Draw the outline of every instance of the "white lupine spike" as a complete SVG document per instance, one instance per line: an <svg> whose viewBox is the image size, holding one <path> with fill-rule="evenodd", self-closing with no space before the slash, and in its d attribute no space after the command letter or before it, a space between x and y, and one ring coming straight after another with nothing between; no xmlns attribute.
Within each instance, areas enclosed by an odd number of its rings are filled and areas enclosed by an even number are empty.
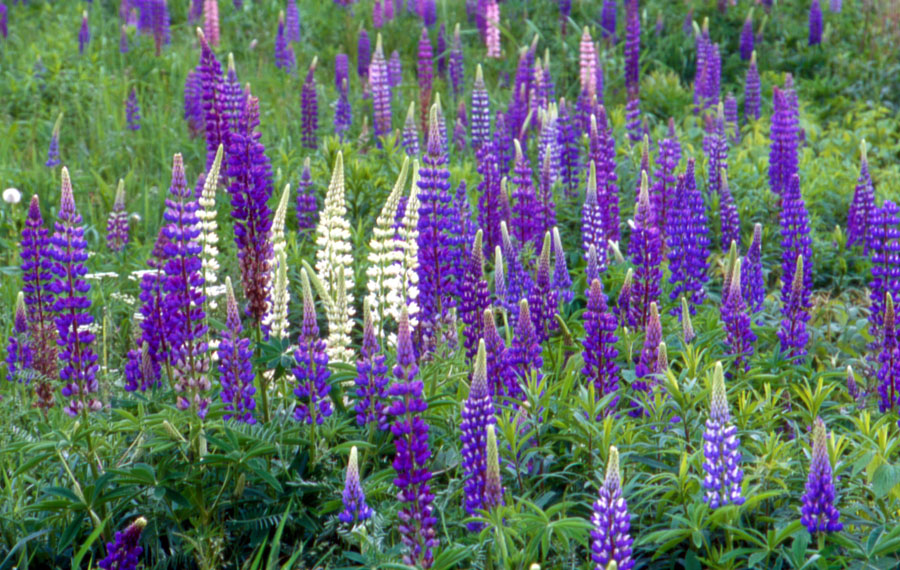
<svg viewBox="0 0 900 570"><path fill-rule="evenodd" d="M394 322L398 322L404 307L407 309L411 331L415 329L418 322L416 317L420 309L416 300L418 296L418 233L419 209L418 192L419 166L418 161L414 159L411 180L411 188L401 226L398 231L400 238L394 242L400 254L400 262L388 266L386 270L387 278L385 282L387 289L385 313ZM388 343L392 346L396 346L396 333L390 333Z"/></svg>
<svg viewBox="0 0 900 570"><path fill-rule="evenodd" d="M386 304L386 295L388 275L388 268L403 261L403 253L396 247L395 238L394 222L401 198L407 181L409 168L409 158L406 156L396 182L383 207L373 230L373 236L370 242L369 265L366 271L368 292L366 299L371 312L376 336L381 340L383 333L383 319L382 309Z"/></svg>
<svg viewBox="0 0 900 570"><path fill-rule="evenodd" d="M330 362L344 362L349 363L354 361L354 350L350 348L351 340L350 334L352 331L353 321L349 318L348 295L343 287L346 282L343 278L344 268L339 265L336 276L337 293L333 299L332 309L335 315L348 315L344 320L335 322L329 321L329 332L326 341L326 349Z"/></svg>
<svg viewBox="0 0 900 570"><path fill-rule="evenodd" d="M270 276L269 281L268 302L266 312L261 323L267 327L272 327L276 309L276 295L275 290L278 271L282 264L279 260L281 254L285 254L286 263L286 250L287 244L285 236L285 222L290 193L290 183L285 186L274 215L271 230L273 249L273 259L277 261L269 268Z"/></svg>
<svg viewBox="0 0 900 570"><path fill-rule="evenodd" d="M289 337L288 315L290 296L288 285L286 251L283 249L276 254L276 262L270 306L271 312L270 336L281 340Z"/></svg>
<svg viewBox="0 0 900 570"><path fill-rule="evenodd" d="M201 259L201 264L204 281L204 291L209 309L217 309L217 304L212 291L218 281L217 274L220 266L217 259L219 252L217 245L218 241L217 225L216 196L224 150L223 145L219 144L215 159L206 176L198 203L200 207L197 212L201 230L199 240L202 246Z"/></svg>

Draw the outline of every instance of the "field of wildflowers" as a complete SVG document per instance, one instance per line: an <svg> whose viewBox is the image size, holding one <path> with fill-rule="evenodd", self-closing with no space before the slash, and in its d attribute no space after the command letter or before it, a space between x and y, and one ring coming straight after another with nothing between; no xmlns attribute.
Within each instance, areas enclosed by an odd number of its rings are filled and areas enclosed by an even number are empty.
<svg viewBox="0 0 900 570"><path fill-rule="evenodd" d="M0 568L202 569L403 568L552 569L900 568L900 173L899 9L895 2L858 0L0 0L0 380Z"/></svg>

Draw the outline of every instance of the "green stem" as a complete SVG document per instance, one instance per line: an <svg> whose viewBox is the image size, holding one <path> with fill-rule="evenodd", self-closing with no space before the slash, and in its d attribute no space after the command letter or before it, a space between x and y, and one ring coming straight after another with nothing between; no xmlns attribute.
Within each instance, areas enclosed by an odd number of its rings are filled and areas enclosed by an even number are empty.
<svg viewBox="0 0 900 570"><path fill-rule="evenodd" d="M268 383L263 370L261 370L258 375L259 379L262 405L263 411L263 419L265 423L269 423L270 419L270 414L268 396ZM257 360L261 357L261 349L262 335L260 323L257 323L256 330L256 343L255 352Z"/></svg>

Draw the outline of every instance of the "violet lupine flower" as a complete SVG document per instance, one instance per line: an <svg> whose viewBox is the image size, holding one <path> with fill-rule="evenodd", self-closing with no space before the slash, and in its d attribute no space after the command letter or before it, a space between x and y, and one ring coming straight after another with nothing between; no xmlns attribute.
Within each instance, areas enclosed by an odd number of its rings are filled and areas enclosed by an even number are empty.
<svg viewBox="0 0 900 570"><path fill-rule="evenodd" d="M507 127L506 114L498 109L496 114L493 140L494 150L496 154L501 175L505 176L509 171L509 165L513 157L513 144L509 129Z"/></svg>
<svg viewBox="0 0 900 570"><path fill-rule="evenodd" d="M63 166L61 174L61 198L58 221L54 223L54 232L50 240L50 254L54 262L52 269L54 277L48 288L55 298L53 309L58 335L62 365L58 376L64 384L62 395L70 400L65 409L70 416L99 410L103 405L91 395L98 391L99 387L96 376L98 358L92 347L95 336L87 329L94 321L89 311L91 302L88 296L90 285L84 278L88 271L85 265L88 255L81 215L76 210L71 182L67 169Z"/></svg>
<svg viewBox="0 0 900 570"><path fill-rule="evenodd" d="M808 20L808 26L809 30L808 37L808 45L811 46L821 44L822 39L823 21L823 17L820 5L819 0L812 0L810 6Z"/></svg>
<svg viewBox="0 0 900 570"><path fill-rule="evenodd" d="M654 174L654 183L651 189L651 204L657 220L657 224L661 230L663 240L665 241L668 216L669 211L673 204L675 188L677 180L675 172L681 157L681 146L675 133L674 119L670 118L668 136L658 142L658 151L657 168Z"/></svg>
<svg viewBox="0 0 900 570"><path fill-rule="evenodd" d="M278 19L278 24L274 50L275 64L276 67L283 70L289 74L293 73L296 63L293 49L290 45L285 33L285 26L284 13L280 11Z"/></svg>
<svg viewBox="0 0 900 570"><path fill-rule="evenodd" d="M201 46L201 54L198 68L202 91L201 101L205 119L205 129L207 148L206 173L210 170L213 164L220 145L224 144L228 147L229 121L227 110L228 103L223 88L223 75L221 66L202 31L197 30Z"/></svg>
<svg viewBox="0 0 900 570"><path fill-rule="evenodd" d="M79 46L79 53L83 54L86 46L90 43L91 37L88 19L87 11L83 11L81 23L78 36Z"/></svg>
<svg viewBox="0 0 900 570"><path fill-rule="evenodd" d="M8 36L8 11L7 7L4 3L0 3L0 34L5 40Z"/></svg>
<svg viewBox="0 0 900 570"><path fill-rule="evenodd" d="M501 184L501 177L494 145L492 141L487 140L484 145L478 148L477 155L478 160L477 169L482 178L478 186L479 198L479 206L477 216L478 224L484 231L484 239L486 250L491 251L502 242L500 223L505 220L502 209Z"/></svg>
<svg viewBox="0 0 900 570"><path fill-rule="evenodd" d="M724 293L725 300L721 308L721 315L726 329L726 344L729 349L729 356L733 356L736 369L745 371L749 369L749 360L754 352L754 344L757 338L751 327L751 321L744 298L741 285L741 259L737 259L734 264L731 276Z"/></svg>
<svg viewBox="0 0 900 570"><path fill-rule="evenodd" d="M427 465L431 458L431 452L428 445L429 426L422 417L427 408L427 404L423 397L424 382L416 378L418 372L406 307L404 306L398 323L397 362L393 371L396 380L389 389L389 396L394 398L387 412L396 419L391 426L396 452L393 464L396 475L394 485L399 489L397 497L402 505L398 514L400 521L398 528L406 551L403 556L404 564L430 568L433 562L433 550L438 544L435 527L437 521L433 514L434 495L429 484L431 473Z"/></svg>
<svg viewBox="0 0 900 570"><path fill-rule="evenodd" d="M301 42L299 13L296 0L287 0L286 13L286 37L289 42Z"/></svg>
<svg viewBox="0 0 900 570"><path fill-rule="evenodd" d="M373 28L380 29L383 25L384 16L383 11L382 4L381 0L375 0L373 7L372 16ZM389 4L392 0L386 0Z"/></svg>
<svg viewBox="0 0 900 570"><path fill-rule="evenodd" d="M624 328L629 326L628 320L628 316L631 310L631 303L633 288L633 268L628 268L617 298L616 307L613 308L613 313L616 315L620 325ZM590 279L599 279L599 275L596 270L596 263L592 263L592 258L595 258L595 254L592 256L593 249L589 254L586 276Z"/></svg>
<svg viewBox="0 0 900 570"><path fill-rule="evenodd" d="M660 344L662 340L662 328L656 302L651 302L649 308L647 321L644 329L645 335L637 366L635 370L636 379L631 384L631 389L636 392L632 410L628 411L630 416L638 417L647 413L642 404L637 401L642 393L649 399L657 382L651 375L658 374L659 352ZM635 303L633 295L631 303Z"/></svg>
<svg viewBox="0 0 900 570"><path fill-rule="evenodd" d="M343 509L338 517L340 521L349 524L354 524L369 519L375 512L367 505L365 495L361 485L358 464L358 451L356 446L352 446L349 457L346 471L345 484L342 496L343 505Z"/></svg>
<svg viewBox="0 0 900 570"><path fill-rule="evenodd" d="M598 500L593 505L591 540L592 560L596 565L594 570L631 570L636 565L632 557L632 546L633 540L629 533L630 527L630 516L626 502L622 494L621 476L619 464L619 454L616 447L611 446L604 481L600 488Z"/></svg>
<svg viewBox="0 0 900 570"><path fill-rule="evenodd" d="M567 25L571 12L571 0L558 0L559 10L559 17L561 29L561 33L564 37L566 34Z"/></svg>
<svg viewBox="0 0 900 570"><path fill-rule="evenodd" d="M182 157L179 153L173 159L172 180L164 214L165 258L163 290L165 294L163 302L165 319L168 324L166 337L169 343L169 359L175 369L177 405L181 410L194 409L200 418L205 418L210 401L205 392L212 387L208 378L209 363L206 356L207 345L205 341L207 330L206 324L204 282L200 256L202 247L198 239L202 230L196 213L199 207L186 183Z"/></svg>
<svg viewBox="0 0 900 570"><path fill-rule="evenodd" d="M571 303L574 298L574 293L572 290L572 283L565 257L565 251L560 236L558 228L554 227L552 230L553 234L553 244L554 270L552 280L553 287L557 295L562 299L564 303Z"/></svg>
<svg viewBox="0 0 900 570"><path fill-rule="evenodd" d="M830 11L834 13L840 13L842 10L842 0L830 0L829 7Z"/></svg>
<svg viewBox="0 0 900 570"><path fill-rule="evenodd" d="M418 0L418 11L419 15L422 19L424 24L429 27L435 24L437 19L436 7L435 0Z"/></svg>
<svg viewBox="0 0 900 570"><path fill-rule="evenodd" d="M849 397L853 400L854 403L858 403L864 407L864 402L861 401L864 395L860 390L860 388L857 382L851 366L848 365L846 371L847 392Z"/></svg>
<svg viewBox="0 0 900 570"><path fill-rule="evenodd" d="M338 98L335 103L334 126L334 131L342 142L351 124L352 118L352 111L348 96L347 79L343 79L343 87L338 89Z"/></svg>
<svg viewBox="0 0 900 570"><path fill-rule="evenodd" d="M317 220L318 208L310 170L310 160L308 156L304 162L304 166L299 180L297 186L297 196L296 209L298 230L310 232L315 227Z"/></svg>
<svg viewBox="0 0 900 570"><path fill-rule="evenodd" d="M486 446L487 451L484 493L484 508L488 510L503 504L503 496L504 490L501 480L499 458L499 454L495 429L495 425L491 423L486 426L487 439Z"/></svg>
<svg viewBox="0 0 900 570"><path fill-rule="evenodd" d="M312 150L317 149L318 111L318 106L316 90L315 72L317 64L317 57L314 57L312 62L308 70L301 92L301 127L302 133L301 138L303 147Z"/></svg>
<svg viewBox="0 0 900 570"><path fill-rule="evenodd" d="M254 374L252 364L253 352L250 347L250 339L241 336L243 331L238 306L231 283L230 277L226 277L226 315L225 327L220 334L220 340L218 348L218 369L220 373L221 395L225 410L224 419L253 424L257 422L253 414L256 404L254 397L256 390L253 384Z"/></svg>
<svg viewBox="0 0 900 570"><path fill-rule="evenodd" d="M619 189L617 183L618 177L615 171L617 165L615 143L605 110L601 107L598 112L597 122L599 138L597 142L598 154L597 171L598 195L603 213L603 227L607 241L620 242Z"/></svg>
<svg viewBox="0 0 900 570"><path fill-rule="evenodd" d="M720 180L719 197L720 207L720 230L723 252L726 248L726 242L729 247L732 242L739 243L740 239L740 223L739 214L731 193L726 171L724 168L720 172L719 178Z"/></svg>
<svg viewBox="0 0 900 570"><path fill-rule="evenodd" d="M728 149L725 128L724 107L720 102L718 106L714 129L704 137L703 146L707 154L707 168L708 174L707 193L708 197L720 193L722 182L721 174L728 169L727 162ZM723 250L727 249L731 240L723 244Z"/></svg>
<svg viewBox="0 0 900 570"><path fill-rule="evenodd" d="M142 317L140 322L141 334L138 340L141 350L133 350L128 352L128 363L126 367L125 391L148 390L160 384L162 365L170 366L169 329L174 325L167 320L164 293L166 277L164 269L168 239L162 228L160 231L151 256L147 263L152 268L141 276L140 286L141 292L139 296L141 303L139 311Z"/></svg>
<svg viewBox="0 0 900 570"><path fill-rule="evenodd" d="M894 303L892 293L886 293L885 306L882 318L880 345L878 360L880 365L877 373L879 398L879 409L881 413L887 413L892 411L896 408L900 408L900 351L898 341Z"/></svg>
<svg viewBox="0 0 900 570"><path fill-rule="evenodd" d="M169 44L171 40L170 23L170 17L166 0L145 0L142 12L146 11L149 12L149 33L153 36L156 57L160 55L163 45ZM213 45L218 45L218 37ZM215 33L218 34L218 28L216 27Z"/></svg>
<svg viewBox="0 0 900 570"><path fill-rule="evenodd" d="M369 67L369 84L372 95L374 121L374 132L379 145L381 145L380 138L388 136L392 132L391 88L389 83L387 63L384 57L381 34L378 34L374 56Z"/></svg>
<svg viewBox="0 0 900 570"><path fill-rule="evenodd" d="M423 132L428 132L428 127L429 111L432 97L433 77L433 51L427 28L423 28L418 45L417 74L419 93L420 117L420 125Z"/></svg>
<svg viewBox="0 0 900 570"><path fill-rule="evenodd" d="M639 74L640 42L640 19L639 0L626 0L625 4L626 8L625 68L625 81L628 100L626 110L627 129L632 142L638 142L641 138L641 121L639 105L639 97L640 81Z"/></svg>
<svg viewBox="0 0 900 570"><path fill-rule="evenodd" d="M606 238L603 222L603 212L598 196L596 163L591 161L585 195L585 201L582 212L582 246L586 254L593 247L597 253L598 271L605 271L607 264L606 253L607 249Z"/></svg>
<svg viewBox="0 0 900 570"><path fill-rule="evenodd" d="M450 217L448 230L450 248L447 255L450 260L452 283L452 294L458 297L460 294L460 290L469 262L468 244L474 243L475 236L478 230L477 224L472 218L471 206L468 198L466 182L462 179L458 186L452 201L452 213Z"/></svg>
<svg viewBox="0 0 900 570"><path fill-rule="evenodd" d="M796 175L798 170L798 159L797 155L798 135L797 114L791 103L791 96L788 89L781 89L776 86L773 90L774 107L771 130L771 145L769 161L769 171L770 187L773 192L779 195L783 194L790 183L792 177Z"/></svg>
<svg viewBox="0 0 900 570"><path fill-rule="evenodd" d="M185 81L183 104L184 106L183 118L188 122L189 133L192 138L196 136L204 127L204 112L202 100L203 94L203 87L200 72L196 69L189 71Z"/></svg>
<svg viewBox="0 0 900 570"><path fill-rule="evenodd" d="M375 329L370 305L367 301L364 305L364 316L363 339L360 351L361 358L357 362L356 390L357 402L354 408L358 425L363 426L370 423L375 423L379 430L387 431L388 427L387 417L385 411L385 403L387 396L388 368L385 362L385 356L381 351Z"/></svg>
<svg viewBox="0 0 900 570"><path fill-rule="evenodd" d="M754 45L754 35L753 28L752 11L748 13L748 15L744 22L740 36L739 47L741 59L745 61L750 60L755 48Z"/></svg>
<svg viewBox="0 0 900 570"><path fill-rule="evenodd" d="M301 272L303 296L303 314L302 327L294 357L296 366L291 370L299 385L294 389L295 396L300 400L294 413L294 420L311 425L321 425L326 417L330 416L333 411L331 401L328 397L331 387L328 381L330 377L329 360L324 339L320 337L316 317L316 312L308 275L305 268Z"/></svg>
<svg viewBox="0 0 900 570"><path fill-rule="evenodd" d="M765 296L765 286L761 259L762 233L762 226L758 222L754 227L753 238L742 263L741 278L743 295L752 314L762 310Z"/></svg>
<svg viewBox="0 0 900 570"><path fill-rule="evenodd" d="M896 298L900 292L900 269L897 265L896 261L900 252L900 228L900 209L892 200L884 200L882 207L874 210L867 239L868 249L872 264L871 273L873 278L869 283L871 305L870 322L874 338L878 338L878 329L882 324L886 309L886 297L890 295Z"/></svg>
<svg viewBox="0 0 900 570"><path fill-rule="evenodd" d="M188 15L188 21L190 24L194 24L198 22L203 16L203 0L191 0ZM124 0L122 4L127 3L131 0ZM120 7L120 17L122 17L122 11Z"/></svg>
<svg viewBox="0 0 900 570"><path fill-rule="evenodd" d="M402 84L402 66L399 54L397 50L394 50L388 62L388 73L389 83L392 89Z"/></svg>
<svg viewBox="0 0 900 570"><path fill-rule="evenodd" d="M542 351L527 300L523 298L519 303L519 312L512 341L505 353L504 360L503 380L505 385L504 394L506 402L521 402L525 399L524 388L534 379L539 384L543 376L542 369L543 364Z"/></svg>
<svg viewBox="0 0 900 570"><path fill-rule="evenodd" d="M600 399L619 390L619 368L616 362L618 355L616 329L618 324L615 316L609 311L607 298L600 280L595 278L591 281L587 296L587 306L583 316L585 332L585 338L582 343L584 364L581 373L594 384L596 398ZM607 415L615 409L619 398L615 395L603 416Z"/></svg>
<svg viewBox="0 0 900 570"><path fill-rule="evenodd" d="M575 127L570 116L565 99L561 99L559 103L559 112L557 120L557 143L560 155L560 172L566 197L573 198L577 196L581 170L580 159L580 146Z"/></svg>
<svg viewBox="0 0 900 570"><path fill-rule="evenodd" d="M550 332L556 329L558 325L555 319L558 309L558 301L559 297L556 289L552 286L550 261L551 249L551 235L549 231L545 233L542 247L536 265L534 284L529 292L528 299L539 344L549 338Z"/></svg>
<svg viewBox="0 0 900 570"><path fill-rule="evenodd" d="M778 332L778 336L781 343L781 351L791 358L802 357L807 353L806 347L809 340L809 334L807 330L807 323L810 318L808 302L805 297L803 280L804 274L804 258L801 254L796 257L796 268L794 272L789 295L785 298L784 293L782 299L783 305L782 310L783 318Z"/></svg>
<svg viewBox="0 0 900 570"><path fill-rule="evenodd" d="M463 94L464 59L461 41L460 30L460 25L456 24L449 54L449 61L448 68L453 95L455 99L460 99ZM474 104L475 94L473 91L473 106ZM487 106L485 106L485 114L487 111Z"/></svg>
<svg viewBox="0 0 900 570"><path fill-rule="evenodd" d="M740 141L740 126L738 120L738 110L737 101L732 93L729 93L726 97L724 103L724 116L726 128L728 135L728 140L733 143L736 143Z"/></svg>
<svg viewBox="0 0 900 570"><path fill-rule="evenodd" d="M760 116L760 80L757 65L755 50L751 56L745 80L744 113L745 121L754 120L758 120Z"/></svg>
<svg viewBox="0 0 900 570"><path fill-rule="evenodd" d="M532 172L529 160L522 150L519 140L514 141L515 151L515 158L512 182L514 187L511 197L514 201L512 208L513 217L510 221L510 228L518 242L523 247L529 242L534 243L536 250L540 237L537 223L539 212L532 177Z"/></svg>
<svg viewBox="0 0 900 570"><path fill-rule="evenodd" d="M453 147L457 152L461 152L467 147L467 135L465 123L461 117L458 117L455 122L453 132Z"/></svg>
<svg viewBox="0 0 900 570"><path fill-rule="evenodd" d="M447 64L447 51L446 28L444 23L442 23L439 29L436 46L437 71L439 76L442 78L446 78Z"/></svg>
<svg viewBox="0 0 900 570"><path fill-rule="evenodd" d="M48 157L45 166L49 168L53 168L58 165L61 164L59 152L59 140L62 115L60 113L54 126L48 148Z"/></svg>
<svg viewBox="0 0 900 570"><path fill-rule="evenodd" d="M128 53L129 49L129 44L127 30L127 26L123 24L120 28L120 32L119 49L120 53Z"/></svg>
<svg viewBox="0 0 900 570"><path fill-rule="evenodd" d="M694 172L694 160L690 158L684 175L679 175L668 220L667 237L670 281L674 286L669 298L673 300L681 296L687 299L692 313L705 298L704 285L708 278L708 233L706 212L701 192L697 189Z"/></svg>
<svg viewBox="0 0 900 570"><path fill-rule="evenodd" d="M136 570L140 562L140 557L144 550L139 544L141 535L148 522L144 517L139 517L123 531L116 531L114 541L106 544L107 556L98 562L98 567L104 570Z"/></svg>
<svg viewBox="0 0 900 570"><path fill-rule="evenodd" d="M616 40L617 14L616 0L604 0L601 13L601 25L603 37L609 41L614 43Z"/></svg>
<svg viewBox="0 0 900 570"><path fill-rule="evenodd" d="M128 215L125 209L125 198L124 181L120 180L116 193L113 208L109 215L107 222L107 245L111 252L121 252L129 242L129 226Z"/></svg>
<svg viewBox="0 0 900 570"><path fill-rule="evenodd" d="M218 0L204 0L204 6L203 10L204 16L204 24L203 31L211 46L218 46L220 41L219 11L218 6Z"/></svg>
<svg viewBox="0 0 900 570"><path fill-rule="evenodd" d="M365 28L361 28L359 32L357 46L357 73L360 78L364 78L368 77L368 70L371 59L371 44L369 36Z"/></svg>
<svg viewBox="0 0 900 570"><path fill-rule="evenodd" d="M632 229L629 251L635 269L630 312L627 319L632 327L646 328L648 320L648 313L651 303L659 300L660 292L662 245L659 229L652 221L653 212L649 200L649 185L646 171L643 171L638 203L635 208L634 220L630 222Z"/></svg>
<svg viewBox="0 0 900 570"><path fill-rule="evenodd" d="M517 302L523 298L527 298L533 284L530 273L525 270L521 254L523 249L510 235L505 222L501 222L502 254L508 265L508 273L505 305L514 321L517 310Z"/></svg>
<svg viewBox="0 0 900 570"><path fill-rule="evenodd" d="M799 265L803 270L801 306L807 309L810 307L810 298L812 286L812 254L809 224L809 215L800 191L799 178L795 173L788 184L782 196L781 226L782 242L782 299L784 308L788 306L793 288L794 270L797 265L797 258L803 257L803 264Z"/></svg>
<svg viewBox="0 0 900 570"><path fill-rule="evenodd" d="M486 308L483 314L483 335L486 351L486 366L489 391L495 402L499 402L499 397L504 393L505 379L505 356L506 348L504 339L498 332L492 308Z"/></svg>
<svg viewBox="0 0 900 570"><path fill-rule="evenodd" d="M874 215L876 210L875 199L875 193L870 174L867 156L867 147L864 139L860 145L860 172L847 218L847 247L862 243L864 255L868 253L868 240Z"/></svg>
<svg viewBox="0 0 900 570"><path fill-rule="evenodd" d="M272 217L268 203L273 191L271 166L265 154L265 148L259 141L259 103L257 98L251 95L247 99L237 130L229 135L228 162L228 175L231 180L228 192L231 196L232 216L235 222L235 240L244 294L248 301L248 311L257 325L261 322L268 305L267 297L271 275L270 266L273 255L270 233Z"/></svg>
<svg viewBox="0 0 900 570"><path fill-rule="evenodd" d="M478 510L490 507L486 504L485 489L487 466L487 427L496 423L494 404L488 386L485 339L479 339L468 397L463 404L461 412L461 436L462 448L461 452L465 479L464 506L466 513L470 516L476 515ZM477 532L484 525L476 522L470 522L466 525L470 532Z"/></svg>
<svg viewBox="0 0 900 570"><path fill-rule="evenodd" d="M724 380L723 368L721 362L716 362L710 400L710 411L703 437L704 467L705 475L702 483L705 490L704 500L712 510L730 504L740 505L744 503L741 486L744 472L740 469L741 454L739 450L740 440L737 434L737 428L731 422Z"/></svg>
<svg viewBox="0 0 900 570"><path fill-rule="evenodd" d="M483 232L480 228L476 234L475 239L468 256L468 261L463 279L459 287L460 299L459 310L460 318L466 325L464 332L465 338L464 342L468 359L472 359L475 354L478 340L484 336L483 325L483 315L490 305L490 294L484 272L484 254L482 246Z"/></svg>
<svg viewBox="0 0 900 570"><path fill-rule="evenodd" d="M139 106L137 98L136 91L132 87L126 102L126 117L127 129L134 131L139 130L141 118Z"/></svg>
<svg viewBox="0 0 900 570"><path fill-rule="evenodd" d="M401 137L401 143L408 156L413 157L418 157L420 150L418 129L415 118L415 102L411 102L409 106Z"/></svg>
<svg viewBox="0 0 900 570"><path fill-rule="evenodd" d="M809 473L803 497L801 511L802 515L801 520L811 534L837 532L843 529L843 525L840 521L840 513L835 506L835 496L834 479L827 446L828 437L825 422L818 416L813 427L812 440L812 454Z"/></svg>
<svg viewBox="0 0 900 570"><path fill-rule="evenodd" d="M19 292L17 297L11 334L8 338L6 350L7 377L8 381L17 381L28 384L33 376L34 356L34 343L30 335L31 326L26 315L25 301L23 292Z"/></svg>
<svg viewBox="0 0 900 570"><path fill-rule="evenodd" d="M44 378L55 378L57 371L57 342L56 329L52 314L56 299L50 287L53 279L53 261L50 249L50 241L41 214L38 195L32 196L22 233L20 245L21 266L23 283L23 292L30 337L33 344L33 368ZM38 406L43 408L52 405L52 391L46 382L42 382L43 386L38 392ZM49 396L50 400L44 400L42 396Z"/></svg>

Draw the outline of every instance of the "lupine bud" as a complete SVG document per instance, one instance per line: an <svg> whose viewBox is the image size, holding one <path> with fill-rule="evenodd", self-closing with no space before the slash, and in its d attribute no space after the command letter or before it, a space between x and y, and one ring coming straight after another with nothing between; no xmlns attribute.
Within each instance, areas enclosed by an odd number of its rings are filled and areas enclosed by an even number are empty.
<svg viewBox="0 0 900 570"><path fill-rule="evenodd" d="M141 535L148 522L144 517L139 517L123 531L117 531L113 542L106 543L107 556L98 562L98 567L104 570L136 570L140 562L140 556L144 550L139 544Z"/></svg>
<svg viewBox="0 0 900 570"><path fill-rule="evenodd" d="M705 490L704 501L713 509L730 504L740 505L744 503L741 487L743 475L740 465L741 458L740 447L740 440L737 435L737 429L731 422L726 393L722 363L717 361L714 372L710 401L710 412L703 438L704 466L705 475L702 483Z"/></svg>
<svg viewBox="0 0 900 570"><path fill-rule="evenodd" d="M349 457L346 472L345 485L342 497L344 509L339 515L338 519L345 523L354 523L363 521L371 517L374 513L372 509L367 505L364 492L361 485L358 464L358 452L356 446L352 446Z"/></svg>
<svg viewBox="0 0 900 570"><path fill-rule="evenodd" d="M571 289L572 282L569 273L565 257L565 253L559 232L558 227L553 227L553 254L554 260L553 287L561 299L566 303L571 303L574 298L574 293Z"/></svg>
<svg viewBox="0 0 900 570"><path fill-rule="evenodd" d="M486 427L487 437L487 463L485 479L484 498L484 509L491 509L503 503L503 494L504 490L502 486L500 471L499 456L495 427L493 423L489 423Z"/></svg>
<svg viewBox="0 0 900 570"><path fill-rule="evenodd" d="M89 27L87 10L82 12L82 18L78 36L79 46L79 53L83 54L86 46L88 45L91 39L90 29Z"/></svg>
<svg viewBox="0 0 900 570"><path fill-rule="evenodd" d="M688 305L687 297L681 296L681 309L682 333L682 338L685 345L690 344L691 342L696 336L691 319L691 314Z"/></svg>
<svg viewBox="0 0 900 570"><path fill-rule="evenodd" d="M846 370L847 388L848 396L856 402L859 401L862 395L851 366L848 365Z"/></svg>
<svg viewBox="0 0 900 570"><path fill-rule="evenodd" d="M30 325L26 313L24 293L20 291L17 297L11 334L8 339L6 360L7 368L7 380L16 381L28 384L33 376L34 354L35 346L30 334Z"/></svg>
<svg viewBox="0 0 900 570"><path fill-rule="evenodd" d="M593 505L591 540L592 560L596 565L594 570L609 570L610 566L624 570L631 570L636 565L631 556L633 540L629 533L630 527L630 516L626 502L623 496L618 449L611 445L604 481L600 488L598 500Z"/></svg>
<svg viewBox="0 0 900 570"><path fill-rule="evenodd" d="M125 210L125 195L124 180L120 179L116 193L113 208L109 215L107 222L107 244L110 251L119 252L123 250L129 241L129 227L128 214Z"/></svg>
<svg viewBox="0 0 900 570"><path fill-rule="evenodd" d="M614 309L614 313L618 318L620 326L628 326L628 316L630 312L630 306L633 294L633 269L628 267L617 301L617 305Z"/></svg>
<svg viewBox="0 0 900 570"><path fill-rule="evenodd" d="M808 477L803 497L801 511L802 515L801 520L811 534L837 532L843 529L843 525L840 521L840 513L835 506L835 496L834 479L827 446L828 437L825 424L821 418L817 417L813 426L812 443L812 455Z"/></svg>
<svg viewBox="0 0 900 570"><path fill-rule="evenodd" d="M761 257L762 225L757 223L754 227L753 237L742 265L742 277L743 295L752 313L762 310L765 295L765 287Z"/></svg>

